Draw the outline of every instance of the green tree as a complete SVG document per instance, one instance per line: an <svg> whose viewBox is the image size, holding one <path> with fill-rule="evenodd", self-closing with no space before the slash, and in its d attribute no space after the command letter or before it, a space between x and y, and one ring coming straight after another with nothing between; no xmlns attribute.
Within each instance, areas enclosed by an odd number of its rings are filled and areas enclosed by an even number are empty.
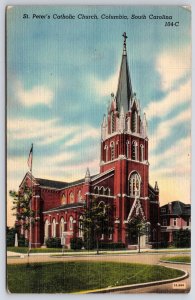
<svg viewBox="0 0 195 300"><path fill-rule="evenodd" d="M113 230L111 211L110 206L101 201L97 198L87 200L83 209L82 214L81 224L84 235L84 242L85 248L89 249L96 248L97 252L98 255L99 253L99 242L101 238L102 234L109 235Z"/></svg>
<svg viewBox="0 0 195 300"><path fill-rule="evenodd" d="M34 223L34 212L31 208L30 201L31 203L32 194L32 190L28 187L25 185L22 190L18 192L14 191L11 190L9 193L10 195L13 199L13 205L12 210L15 212L12 214L16 216L16 220L20 222L17 223L17 227L21 227L21 222L19 221L22 221L24 230L27 230L29 233L30 228L30 224Z"/></svg>
<svg viewBox="0 0 195 300"><path fill-rule="evenodd" d="M136 236L138 245L138 251L140 254L140 240L141 236L146 235L147 233L147 224L143 217L139 215L135 215L128 223L127 227L128 235L132 236Z"/></svg>
<svg viewBox="0 0 195 300"><path fill-rule="evenodd" d="M18 246L20 247L27 246L28 242L29 241L25 239L24 235L21 235L19 231L19 227L17 225L14 227L7 227L6 232L6 243L7 247L14 247L15 245L15 234L17 234L18 238Z"/></svg>

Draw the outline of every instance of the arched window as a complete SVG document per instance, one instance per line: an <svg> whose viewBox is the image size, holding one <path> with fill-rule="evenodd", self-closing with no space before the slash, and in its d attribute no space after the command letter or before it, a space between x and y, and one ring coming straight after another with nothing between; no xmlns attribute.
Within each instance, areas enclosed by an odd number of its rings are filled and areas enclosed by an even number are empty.
<svg viewBox="0 0 195 300"><path fill-rule="evenodd" d="M52 237L55 238L56 236L56 222L55 217L52 222Z"/></svg>
<svg viewBox="0 0 195 300"><path fill-rule="evenodd" d="M137 154L137 143L138 142L134 141L132 143L132 160L137 160L138 155Z"/></svg>
<svg viewBox="0 0 195 300"><path fill-rule="evenodd" d="M45 222L44 235L46 239L49 237L49 222L47 219Z"/></svg>
<svg viewBox="0 0 195 300"><path fill-rule="evenodd" d="M103 195L104 193L104 187L102 186L99 190L99 194Z"/></svg>
<svg viewBox="0 0 195 300"><path fill-rule="evenodd" d="M99 189L96 185L94 188L94 194L99 194Z"/></svg>
<svg viewBox="0 0 195 300"><path fill-rule="evenodd" d="M136 134L137 130L137 112L134 110L132 113L132 132L135 132Z"/></svg>
<svg viewBox="0 0 195 300"><path fill-rule="evenodd" d="M110 189L108 188L106 188L104 194L106 195L110 195Z"/></svg>
<svg viewBox="0 0 195 300"><path fill-rule="evenodd" d="M116 157L120 156L119 155L119 141L117 141L116 144Z"/></svg>
<svg viewBox="0 0 195 300"><path fill-rule="evenodd" d="M143 162L144 160L144 147L141 143L140 148L140 161Z"/></svg>
<svg viewBox="0 0 195 300"><path fill-rule="evenodd" d="M60 236L61 238L64 231L64 218L62 217L60 221Z"/></svg>
<svg viewBox="0 0 195 300"><path fill-rule="evenodd" d="M70 198L70 203L74 203L74 195L72 191L69 196Z"/></svg>
<svg viewBox="0 0 195 300"><path fill-rule="evenodd" d="M108 159L108 147L107 144L104 148L105 152L105 160L107 163Z"/></svg>
<svg viewBox="0 0 195 300"><path fill-rule="evenodd" d="M115 130L115 121L114 114L112 111L111 116L111 132L112 134Z"/></svg>
<svg viewBox="0 0 195 300"><path fill-rule="evenodd" d="M72 232L73 228L73 218L74 217L70 216L69 221L69 230L71 230Z"/></svg>
<svg viewBox="0 0 195 300"><path fill-rule="evenodd" d="M114 160L115 158L115 146L113 141L110 146L111 152L111 160Z"/></svg>
<svg viewBox="0 0 195 300"><path fill-rule="evenodd" d="M83 238L83 224L82 219L83 221L83 216L81 215L79 219L79 230L78 234L80 238Z"/></svg>
<svg viewBox="0 0 195 300"><path fill-rule="evenodd" d="M140 175L136 172L134 173L130 176L129 183L129 189L130 193L129 193L131 197L138 197L140 196L140 192L141 182Z"/></svg>
<svg viewBox="0 0 195 300"><path fill-rule="evenodd" d="M67 204L66 203L66 198L65 194L63 194L61 200L61 205Z"/></svg>
<svg viewBox="0 0 195 300"><path fill-rule="evenodd" d="M99 208L100 206L102 210L105 215L106 209L105 202L104 201L100 201L98 205Z"/></svg>
<svg viewBox="0 0 195 300"><path fill-rule="evenodd" d="M129 157L129 141L127 141L126 146L126 155L128 159Z"/></svg>
<svg viewBox="0 0 195 300"><path fill-rule="evenodd" d="M80 189L78 192L78 201L81 201L82 199L82 194Z"/></svg>

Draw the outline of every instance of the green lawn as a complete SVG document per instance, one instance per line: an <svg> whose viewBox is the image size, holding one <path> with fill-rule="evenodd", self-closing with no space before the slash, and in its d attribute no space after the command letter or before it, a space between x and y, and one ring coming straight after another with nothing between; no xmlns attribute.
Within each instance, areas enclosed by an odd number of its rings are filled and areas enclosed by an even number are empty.
<svg viewBox="0 0 195 300"><path fill-rule="evenodd" d="M154 266L139 264L118 263L104 262L61 262L57 263L40 263L16 265L7 265L8 283L8 290L12 293L67 293L83 291L108 287L109 286L115 286L140 283L151 281L157 281L157 280L174 278L185 274L181 271L173 269L168 269L161 266Z"/></svg>
<svg viewBox="0 0 195 300"><path fill-rule="evenodd" d="M31 253L53 253L62 252L62 248L32 248L31 251ZM7 247L7 251L10 251L18 253L26 253L28 252L28 248L26 247ZM64 253L69 252L81 252L79 253L86 252L92 252L96 253L96 250L90 250L88 251L84 249L80 250L65 249L64 252ZM164 253L171 252L170 249L162 249L164 250L156 251L158 250L148 251L143 251L142 249L142 253ZM125 248L121 251L120 249L115 250L111 249L103 249L99 251L106 253L104 252L110 251L114 252L117 254L121 254L125 252ZM182 251L180 250L182 249L174 249L174 252L180 252ZM185 249L181 252L190 252L188 251L190 250ZM134 251L130 251L131 253L135 253L138 251L136 250ZM128 254L128 249L127 252Z"/></svg>
<svg viewBox="0 0 195 300"><path fill-rule="evenodd" d="M172 257L164 257L160 260L163 260L173 262L187 263L191 263L191 256L176 256Z"/></svg>
<svg viewBox="0 0 195 300"><path fill-rule="evenodd" d="M32 248L30 252L31 253L58 253L62 252L62 248ZM28 253L28 248L26 247L7 247L7 251L10 251L20 253ZM64 249L64 253L69 252L88 252L92 252L96 253L96 250L90 250L82 249L80 250ZM101 252L110 251L120 251L117 249L118 250L106 249L100 250Z"/></svg>
<svg viewBox="0 0 195 300"><path fill-rule="evenodd" d="M30 252L31 253L51 253L62 252L62 248L32 248ZM28 248L26 247L7 247L7 251L11 251L19 253L26 253L28 252ZM72 252L75 250L67 249L64 251L68 252Z"/></svg>

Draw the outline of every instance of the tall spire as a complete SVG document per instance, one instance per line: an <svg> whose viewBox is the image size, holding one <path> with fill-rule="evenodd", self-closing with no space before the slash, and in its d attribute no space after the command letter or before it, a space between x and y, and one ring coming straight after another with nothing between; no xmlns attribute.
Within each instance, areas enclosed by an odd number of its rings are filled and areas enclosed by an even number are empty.
<svg viewBox="0 0 195 300"><path fill-rule="evenodd" d="M118 82L118 86L116 95L117 109L120 112L122 105L125 113L129 110L130 106L130 100L133 94L132 89L131 81L129 71L128 63L127 58L126 46L126 42L127 36L125 31L122 36L124 37L123 48L123 52L120 70Z"/></svg>

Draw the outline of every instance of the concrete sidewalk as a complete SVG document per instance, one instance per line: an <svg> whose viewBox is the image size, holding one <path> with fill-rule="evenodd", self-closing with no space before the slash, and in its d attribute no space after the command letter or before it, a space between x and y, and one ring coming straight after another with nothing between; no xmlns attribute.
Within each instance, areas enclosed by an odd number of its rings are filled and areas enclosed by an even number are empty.
<svg viewBox="0 0 195 300"><path fill-rule="evenodd" d="M191 249L161 249L157 250L151 249L143 249L142 251L141 249L141 254L150 255L161 254L189 254L191 251ZM101 250L103 251L99 251L99 255L125 255L134 255L138 253L138 251L136 250L116 250L114 251L110 250L106 251L107 250ZM97 255L95 251L81 251L83 252L78 251L66 252L67 251L63 252L63 256L78 256ZM40 253L42 252L36 253L30 253L30 256L57 256L62 255L62 251L60 252L48 252ZM17 257L23 256L21 257L27 256L27 253L22 253L10 251L7 251L7 257L14 257L19 256Z"/></svg>
<svg viewBox="0 0 195 300"><path fill-rule="evenodd" d="M19 253L10 251L7 251L7 257L13 258L18 257L24 257L24 254L23 253Z"/></svg>

